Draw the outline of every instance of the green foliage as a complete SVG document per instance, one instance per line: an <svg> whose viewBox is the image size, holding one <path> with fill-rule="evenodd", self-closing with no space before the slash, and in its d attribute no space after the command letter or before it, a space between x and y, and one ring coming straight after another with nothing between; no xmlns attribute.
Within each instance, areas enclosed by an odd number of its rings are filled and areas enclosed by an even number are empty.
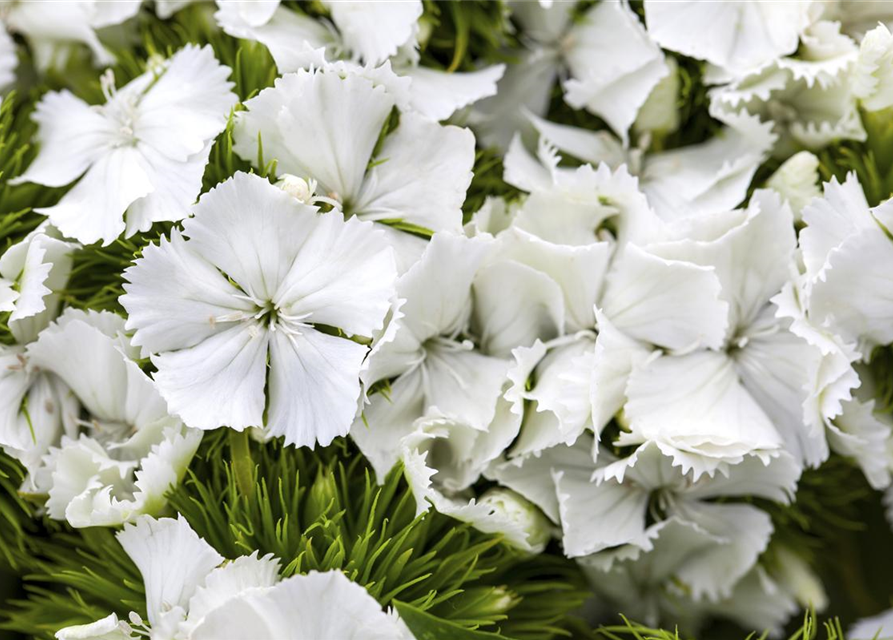
<svg viewBox="0 0 893 640"><path fill-rule="evenodd" d="M0 450L0 569L15 570L19 568L19 560L25 551L25 538L32 533L35 527L31 519L32 515L31 508L18 494L18 489L24 480L25 474L21 465Z"/></svg>
<svg viewBox="0 0 893 640"><path fill-rule="evenodd" d="M263 445L232 437L228 448L217 433L207 437L185 483L171 495L171 506L184 515L196 531L229 559L255 551L272 553L283 561L283 575L337 569L367 588L385 607L397 601L466 628L502 629L509 636L520 638L547 638L562 633L562 621L585 597L584 582L572 562L552 557L528 557L501 542L498 537L484 534L432 511L416 516L416 504L398 468L379 487L367 462L344 441L312 452L271 442ZM228 462L226 452L232 450L233 462Z"/></svg>
<svg viewBox="0 0 893 640"><path fill-rule="evenodd" d="M272 553L282 560L283 576L336 568L364 587L385 606L409 607L421 620L437 620L440 629L484 630L520 640L568 635L565 622L586 596L584 581L571 562L555 556L530 557L509 547L497 536L487 535L432 511L417 516L415 502L398 468L379 487L367 462L343 441L317 451L284 447L278 442L259 444L231 437L228 445L222 432L208 434L190 470L189 480L174 491L170 504L186 518L194 529L228 559L259 550L261 554ZM122 617L132 610L146 617L141 576L114 538L114 531L104 528L76 530L47 523L40 536L28 538L13 555L26 573L27 599L13 601L0 628L43 638L63 626L86 623L116 612ZM15 486L3 487L15 496Z"/></svg>
<svg viewBox="0 0 893 640"><path fill-rule="evenodd" d="M467 223L475 212L480 209L487 197L502 197L509 201L517 199L521 193L518 189L508 184L503 178L503 163L501 153L495 149L483 149L476 152L472 181L467 193L466 199L463 205L463 222Z"/></svg>
<svg viewBox="0 0 893 640"><path fill-rule="evenodd" d="M410 629L417 640L438 640L442 639L461 640L490 640L498 638L506 639L506 636L485 632L470 630L451 622L437 618L405 603L395 601L396 608L400 616Z"/></svg>
<svg viewBox="0 0 893 640"><path fill-rule="evenodd" d="M420 52L423 65L453 71L472 71L483 62L505 61L506 57L505 48L515 42L508 16L508 7L504 2L488 0L468 0L460 2L444 2L425 0L425 11L421 23L430 29L430 37L420 37Z"/></svg>
<svg viewBox="0 0 893 640"><path fill-rule="evenodd" d="M658 629L632 622L623 617L623 624L608 626L603 626L593 631L589 637L600 640L694 640L688 636L683 634L676 630ZM804 614L802 622L789 636L787 640L846 640L839 619L833 618L821 624L814 611L809 611ZM768 630L761 633L750 633L742 640L766 640L770 637Z"/></svg>
<svg viewBox="0 0 893 640"><path fill-rule="evenodd" d="M25 587L28 598L7 603L2 612L0 630L15 631L34 638L52 638L55 631L66 626L91 622L106 616L114 610L125 614L133 609L145 616L145 598L142 579L138 571L116 540L112 529L98 527L75 531L52 526L40 536L28 539L28 552L19 561L26 566Z"/></svg>

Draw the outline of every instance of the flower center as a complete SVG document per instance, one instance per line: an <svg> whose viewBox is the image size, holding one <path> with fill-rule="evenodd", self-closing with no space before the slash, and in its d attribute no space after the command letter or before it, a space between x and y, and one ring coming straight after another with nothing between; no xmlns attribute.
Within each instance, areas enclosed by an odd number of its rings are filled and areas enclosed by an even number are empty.
<svg viewBox="0 0 893 640"><path fill-rule="evenodd" d="M248 294L236 294L234 297L251 302L254 306L253 310L237 311L211 318L211 325L221 322L247 322L252 335L256 335L262 327L272 332L281 331L292 341L302 334L303 330L313 325L304 321L312 315L308 313L298 314L289 313L271 300L263 300Z"/></svg>

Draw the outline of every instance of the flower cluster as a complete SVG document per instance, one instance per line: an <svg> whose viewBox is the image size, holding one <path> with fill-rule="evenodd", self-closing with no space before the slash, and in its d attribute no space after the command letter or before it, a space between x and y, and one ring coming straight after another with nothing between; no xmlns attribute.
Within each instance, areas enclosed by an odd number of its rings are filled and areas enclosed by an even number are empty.
<svg viewBox="0 0 893 640"><path fill-rule="evenodd" d="M0 10L0 85L16 83L17 49L26 45L37 73L53 73L85 47L96 66L115 62L113 44L140 20L201 19L216 38L237 39L268 52L278 72L272 85L244 93L238 57L225 66L211 44L191 44L143 59L140 73L118 88L113 69L91 71L96 99L65 89L43 92L32 114L37 155L8 185L38 185L59 194L28 213L37 221L0 254L0 304L10 336L0 352L0 446L26 470L20 492L41 503L45 516L77 528L124 525L116 537L144 579L147 620L136 613L57 630L60 640L149 636L160 639L292 637L423 637L340 572L299 573L290 559L255 553L228 562L167 505L208 432L222 428L311 450L347 438L370 463L378 483L401 469L420 515L433 510L503 539L517 554L557 553L576 562L602 606L652 625L674 623L693 630L714 617L776 631L803 608L828 606L824 585L796 544L776 534L775 513L796 501L800 477L835 456L850 460L893 509L893 420L882 405L872 357L893 341L893 204L860 172L829 172L820 157L832 144L868 144L893 111L893 35L879 19L893 19L889 7L838 2L688 1L512 2L499 10L513 37L501 42L498 59L476 59L461 71L434 66L424 54L436 25L423 2L320 2L295 7L274 1L83 2L15 3ZM136 248L110 309L81 309L71 289L80 256L125 242ZM500 189L482 189L482 207L465 212L486 149L503 165ZM226 179L208 183L212 152L229 149ZM692 68L701 87L700 105L684 105L691 98Z"/></svg>

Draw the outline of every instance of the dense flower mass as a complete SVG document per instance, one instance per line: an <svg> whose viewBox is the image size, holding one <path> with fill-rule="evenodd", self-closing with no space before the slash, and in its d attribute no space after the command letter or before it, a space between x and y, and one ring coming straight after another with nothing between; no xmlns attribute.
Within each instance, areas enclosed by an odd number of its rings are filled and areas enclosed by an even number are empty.
<svg viewBox="0 0 893 640"><path fill-rule="evenodd" d="M73 0L0 5L0 492L0 571L10 576L0 629L59 640L399 639L664 637L658 626L719 638L731 626L778 636L806 610L843 616L827 628L835 639L851 621L854 640L893 634L893 582L860 574L860 546L893 549L893 6L859 1L477 1ZM814 638L812 612L799 639Z"/></svg>

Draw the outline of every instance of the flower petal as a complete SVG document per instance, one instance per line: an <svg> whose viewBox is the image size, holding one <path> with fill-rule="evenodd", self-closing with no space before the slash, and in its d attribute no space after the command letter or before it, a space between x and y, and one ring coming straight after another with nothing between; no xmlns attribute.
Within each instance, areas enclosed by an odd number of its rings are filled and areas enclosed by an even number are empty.
<svg viewBox="0 0 893 640"><path fill-rule="evenodd" d="M346 640L412 640L413 636L399 619L384 612L374 598L361 586L352 582L338 570L323 572L312 571L307 574L291 576L265 591L251 591L210 613L191 635L192 640L215 640L226 637L287 638L336 638Z"/></svg>
<svg viewBox="0 0 893 640"><path fill-rule="evenodd" d="M54 206L38 208L34 211L48 216L51 222L62 234L87 244L101 240L104 246L110 244L125 231L124 215L127 208L137 200L151 193L154 187L142 166L139 152L134 147L120 147L106 151L98 157L81 180Z"/></svg>
<svg viewBox="0 0 893 640"><path fill-rule="evenodd" d="M146 592L146 604L149 622L154 624L165 610L176 607L186 607L190 599L212 570L225 560L203 539L198 536L183 517L155 519L148 516L142 516L133 524L126 525L115 537L142 574Z"/></svg>
<svg viewBox="0 0 893 640"><path fill-rule="evenodd" d="M462 205L471 180L475 154L475 142L473 134L469 130L449 125L440 125L414 113L403 113L401 117L399 127L387 137L366 178L352 210L361 218L375 220L400 220L434 231L462 232ZM431 149L437 149L437 153L431 153Z"/></svg>
<svg viewBox="0 0 893 640"><path fill-rule="evenodd" d="M227 426L240 431L247 427L262 425L265 400L264 391L269 333L255 324L240 324L213 335L192 347L153 356L152 360L158 369L154 377L159 390L166 401L171 412L181 417L188 426L206 430Z"/></svg>
<svg viewBox="0 0 893 640"><path fill-rule="evenodd" d="M332 19L340 31L345 45L354 55L374 67L397 53L398 49L409 41L417 31L417 22L422 14L423 8L421 0L411 0L393 3L374 3L358 1L339 0L327 2L332 15Z"/></svg>
<svg viewBox="0 0 893 640"><path fill-rule="evenodd" d="M315 330L309 329L296 336L290 336L281 331L271 332L270 341L271 354L270 365L269 406L267 422L267 433L272 436L285 436L285 444L314 447L317 441L322 447L330 444L334 437L346 435L353 421L360 393L359 372L368 348L349 340L327 335Z"/></svg>
<svg viewBox="0 0 893 640"><path fill-rule="evenodd" d="M186 161L189 157L199 153L225 128L230 110L239 98L230 90L234 85L226 80L231 70L217 61L210 45L202 47L187 45L176 53L167 63L166 68L141 98L137 107L138 113L134 126L134 134L141 142L171 160Z"/></svg>
<svg viewBox="0 0 893 640"><path fill-rule="evenodd" d="M235 151L245 159L253 162L257 156L258 138L262 138L265 160L278 159L278 171L317 180L323 193L344 203L349 210L359 194L367 166L383 125L395 104L395 98L383 87L351 70L341 73L333 70L301 71L278 78L273 88L266 89L245 104L249 110L239 114L235 134Z"/></svg>
<svg viewBox="0 0 893 640"><path fill-rule="evenodd" d="M640 341L673 350L684 350L698 345L714 349L721 345L726 333L729 304L721 299L720 283L713 268L661 257L632 245L627 245L622 257L615 261L614 269L609 273L601 307L602 312L618 330Z"/></svg>
<svg viewBox="0 0 893 640"><path fill-rule="evenodd" d="M354 218L344 220L340 212L334 211L321 215L307 217L303 224L311 229L302 245L295 244L294 255L290 256L290 268L272 298L285 313L297 316L306 316L308 322L319 323L339 328L351 335L370 337L380 329L389 307L397 274L391 249L387 245L383 234L373 224ZM294 241L295 234L283 236L280 241L287 249ZM258 243L256 250L264 251L263 245Z"/></svg>
<svg viewBox="0 0 893 640"><path fill-rule="evenodd" d="M628 131L640 109L658 82L669 73L662 51L650 38L636 16L627 5L619 2L599 3L588 11L569 32L566 59L572 78L564 83L566 102L576 108L584 108L603 119L627 145Z"/></svg>
<svg viewBox="0 0 893 640"><path fill-rule="evenodd" d="M225 317L253 309L250 302L234 297L238 290L211 264L195 253L177 230L171 233L170 243L162 238L159 244L145 247L140 258L124 272L126 293L119 299L128 314L126 328L135 331L132 344L142 347L142 355L192 347L232 326Z"/></svg>
<svg viewBox="0 0 893 640"><path fill-rule="evenodd" d="M450 73L437 69L419 66L407 69L400 74L413 79L410 88L410 106L424 116L436 121L441 121L447 119L460 109L497 93L497 82L502 78L506 65L496 64L476 71Z"/></svg>
<svg viewBox="0 0 893 640"><path fill-rule="evenodd" d="M60 92L49 92L41 99L33 116L34 121L39 125L37 140L40 146L40 151L35 159L23 174L14 180L13 184L32 182L53 187L65 186L81 176L107 149L115 132L114 125L97 110L81 100L65 89Z"/></svg>
<svg viewBox="0 0 893 640"><path fill-rule="evenodd" d="M662 356L632 371L627 389L628 400L625 409L633 434L628 438L621 437L625 444L650 440L667 446L687 473L689 465L695 465L695 479L705 472L711 474L724 461L734 464L741 461L745 455L771 453L780 449L782 441L771 420L741 384L731 360L724 354L701 351L683 356Z"/></svg>
<svg viewBox="0 0 893 640"><path fill-rule="evenodd" d="M368 405L363 410L362 417L356 420L350 430L350 434L355 443L374 469L379 484L383 484L388 473L401 458L400 444L403 438L413 431L416 420L423 416L425 408L425 400L422 388L422 373L417 369L399 377L390 384L387 394L383 391L370 396Z"/></svg>

